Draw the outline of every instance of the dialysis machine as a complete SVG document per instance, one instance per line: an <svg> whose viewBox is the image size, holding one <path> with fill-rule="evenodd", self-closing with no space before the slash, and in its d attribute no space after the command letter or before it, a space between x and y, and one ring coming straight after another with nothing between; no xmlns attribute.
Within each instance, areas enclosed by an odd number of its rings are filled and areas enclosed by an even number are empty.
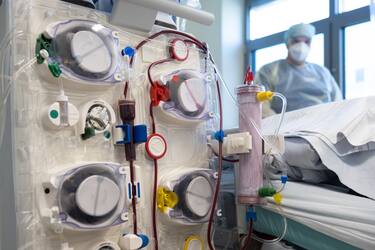
<svg viewBox="0 0 375 250"><path fill-rule="evenodd" d="M1 141L2 194L0 223L3 229L0 239L1 249L49 250L53 249L70 250L183 249L213 249L212 236L213 222L221 209L216 206L221 175L221 162L224 155L240 154L240 178L238 182L238 203L250 205L259 203L258 189L262 186L261 155L261 139L251 125L259 126L260 118L259 86L245 85L237 89L240 110L252 110L239 116L241 133L224 138L221 96L222 83L207 45L191 35L174 30L155 26L149 31L115 25L121 23L121 15L113 17L91 9L58 1L31 0L27 1L3 1L1 10L6 12L8 32L4 32L1 47L1 121ZM218 157L219 165L215 168L214 160ZM255 117L250 124L248 116Z"/></svg>

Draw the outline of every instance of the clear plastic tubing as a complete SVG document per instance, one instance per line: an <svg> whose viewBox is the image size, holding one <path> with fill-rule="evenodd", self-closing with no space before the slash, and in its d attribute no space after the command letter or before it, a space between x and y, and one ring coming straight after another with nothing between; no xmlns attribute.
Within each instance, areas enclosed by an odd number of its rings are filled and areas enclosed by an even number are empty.
<svg viewBox="0 0 375 250"><path fill-rule="evenodd" d="M252 120L258 128L261 124L261 104L257 99L257 93L263 90L261 86L253 84L254 85L243 85L237 88L237 92L240 116L239 114L239 128L241 132L249 132L252 137L252 148L249 154L239 154L239 178L238 201L241 204L251 205L260 203L260 199L258 195L258 191L263 185L262 149L262 138L256 130L255 127L248 123L248 120ZM244 117L240 114L244 114Z"/></svg>
<svg viewBox="0 0 375 250"><path fill-rule="evenodd" d="M60 77L57 79L59 84L60 94L57 98L57 102L59 103L60 117L60 126L65 127L69 126L69 122L68 97L65 95L63 85L62 80Z"/></svg>
<svg viewBox="0 0 375 250"><path fill-rule="evenodd" d="M58 99L60 114L60 126L65 127L69 126L68 105L68 101L66 97L66 99L61 97L58 98Z"/></svg>
<svg viewBox="0 0 375 250"><path fill-rule="evenodd" d="M283 122L283 121L287 106L287 100L285 96L277 92L274 92L274 96L280 98L282 102L282 109L281 111L279 124L276 130L275 131L275 135L276 137L279 133L281 126Z"/></svg>
<svg viewBox="0 0 375 250"><path fill-rule="evenodd" d="M279 212L283 219L283 230L280 236L274 239L269 240L263 239L259 237L253 233L252 236L252 238L262 243L271 244L279 242L284 238L287 232L287 226L288 228L287 219L284 214L282 209L278 206L275 207L279 210Z"/></svg>
<svg viewBox="0 0 375 250"><path fill-rule="evenodd" d="M247 122L253 126L257 134L262 138L264 142L270 149L274 149L274 144L272 143L267 139L263 136L258 125L250 118L245 118L247 117L239 108L239 114L243 117L241 118L247 119ZM217 75L224 88L232 101L237 107L239 106L235 98L230 91L226 83L222 77L219 70L217 68L215 64L213 62L213 67L216 69ZM279 128L280 128L284 115L286 108L287 103L285 97L279 93L275 93L275 95L281 98L282 98L283 102L282 115L281 113ZM274 134L277 136L278 132ZM277 152L277 149L274 151ZM211 60L213 61L212 57Z"/></svg>
<svg viewBox="0 0 375 250"><path fill-rule="evenodd" d="M263 139L264 143L268 145L270 148L274 148L273 144L271 143L266 139L262 135L258 125L249 117L247 117L239 108L239 114L243 117L241 118L247 119L248 123L252 125L254 128L257 134ZM238 107L238 104L236 100L228 88L227 84L226 83L222 77L219 70L217 68L215 64L213 64L213 67L215 67L217 74L227 93L231 98L232 102Z"/></svg>

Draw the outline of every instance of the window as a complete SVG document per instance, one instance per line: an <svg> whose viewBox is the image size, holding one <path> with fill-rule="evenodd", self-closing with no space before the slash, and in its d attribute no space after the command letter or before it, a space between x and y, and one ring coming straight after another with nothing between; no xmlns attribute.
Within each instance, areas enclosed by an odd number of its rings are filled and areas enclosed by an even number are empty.
<svg viewBox="0 0 375 250"><path fill-rule="evenodd" d="M339 13L346 12L353 10L369 5L371 0L340 0L339 3Z"/></svg>
<svg viewBox="0 0 375 250"><path fill-rule="evenodd" d="M256 61L255 62L255 71L257 71L264 65L279 59L282 59L286 57L286 51L285 44L279 44L277 45L271 46L266 48L260 49L255 52Z"/></svg>
<svg viewBox="0 0 375 250"><path fill-rule="evenodd" d="M248 61L256 71L262 66L268 63L286 57L288 53L284 43L284 33L291 25L303 22L310 23L315 26L317 34L313 39L309 56L307 61L323 65L328 68L342 89L345 98L352 98L370 95L375 95L375 72L375 66L369 53L375 45L375 21L370 23L370 3L375 0L248 0L247 32L246 36ZM375 3L372 11L375 19Z"/></svg>
<svg viewBox="0 0 375 250"><path fill-rule="evenodd" d="M277 45L257 50L255 53L255 71L259 70L262 66L266 64L274 61L280 59L285 59L287 56L287 50L286 45L283 43ZM313 37L311 46L311 50L307 59L307 61L321 65L324 65L324 34L319 34Z"/></svg>
<svg viewBox="0 0 375 250"><path fill-rule="evenodd" d="M347 99L371 95L375 95L375 67L374 58L368 55L374 50L375 40L375 23L369 22L351 26L345 28L345 78L346 86L345 91ZM362 36L366 33L366 37Z"/></svg>
<svg viewBox="0 0 375 250"><path fill-rule="evenodd" d="M329 0L282 0L280 1L274 1L250 9L250 39L252 40L286 30L292 25L300 22L308 23L329 17Z"/></svg>

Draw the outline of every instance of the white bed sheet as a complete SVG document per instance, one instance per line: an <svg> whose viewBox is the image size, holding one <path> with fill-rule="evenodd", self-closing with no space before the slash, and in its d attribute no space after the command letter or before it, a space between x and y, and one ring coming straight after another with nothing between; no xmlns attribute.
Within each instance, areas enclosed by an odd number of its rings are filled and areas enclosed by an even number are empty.
<svg viewBox="0 0 375 250"><path fill-rule="evenodd" d="M287 217L303 224L315 230L362 249L375 249L375 201L371 199L361 197L331 190L326 188L303 183L288 182L282 193L283 197L282 204L282 208L284 213ZM279 212L272 199L269 199L270 203L265 208L269 209L275 212Z"/></svg>
<svg viewBox="0 0 375 250"><path fill-rule="evenodd" d="M375 96L366 97L322 104L308 107L306 108L292 111L285 114L285 118L280 130L280 134L295 134L295 132L309 132L324 135L332 144L336 144L345 137L352 146L361 146L371 142L375 142L375 133L372 132L375 130ZM269 135L273 134L274 130L274 124L278 124L279 116L275 115L264 119L262 123L262 130L264 134Z"/></svg>

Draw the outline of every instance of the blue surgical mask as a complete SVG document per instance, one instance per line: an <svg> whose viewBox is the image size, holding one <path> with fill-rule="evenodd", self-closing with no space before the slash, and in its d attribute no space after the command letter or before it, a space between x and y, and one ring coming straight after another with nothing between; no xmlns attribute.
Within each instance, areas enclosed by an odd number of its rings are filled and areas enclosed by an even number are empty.
<svg viewBox="0 0 375 250"><path fill-rule="evenodd" d="M294 61L299 62L301 63L305 61L309 53L310 49L310 47L304 42L299 42L294 44L289 47L289 53L291 57Z"/></svg>

